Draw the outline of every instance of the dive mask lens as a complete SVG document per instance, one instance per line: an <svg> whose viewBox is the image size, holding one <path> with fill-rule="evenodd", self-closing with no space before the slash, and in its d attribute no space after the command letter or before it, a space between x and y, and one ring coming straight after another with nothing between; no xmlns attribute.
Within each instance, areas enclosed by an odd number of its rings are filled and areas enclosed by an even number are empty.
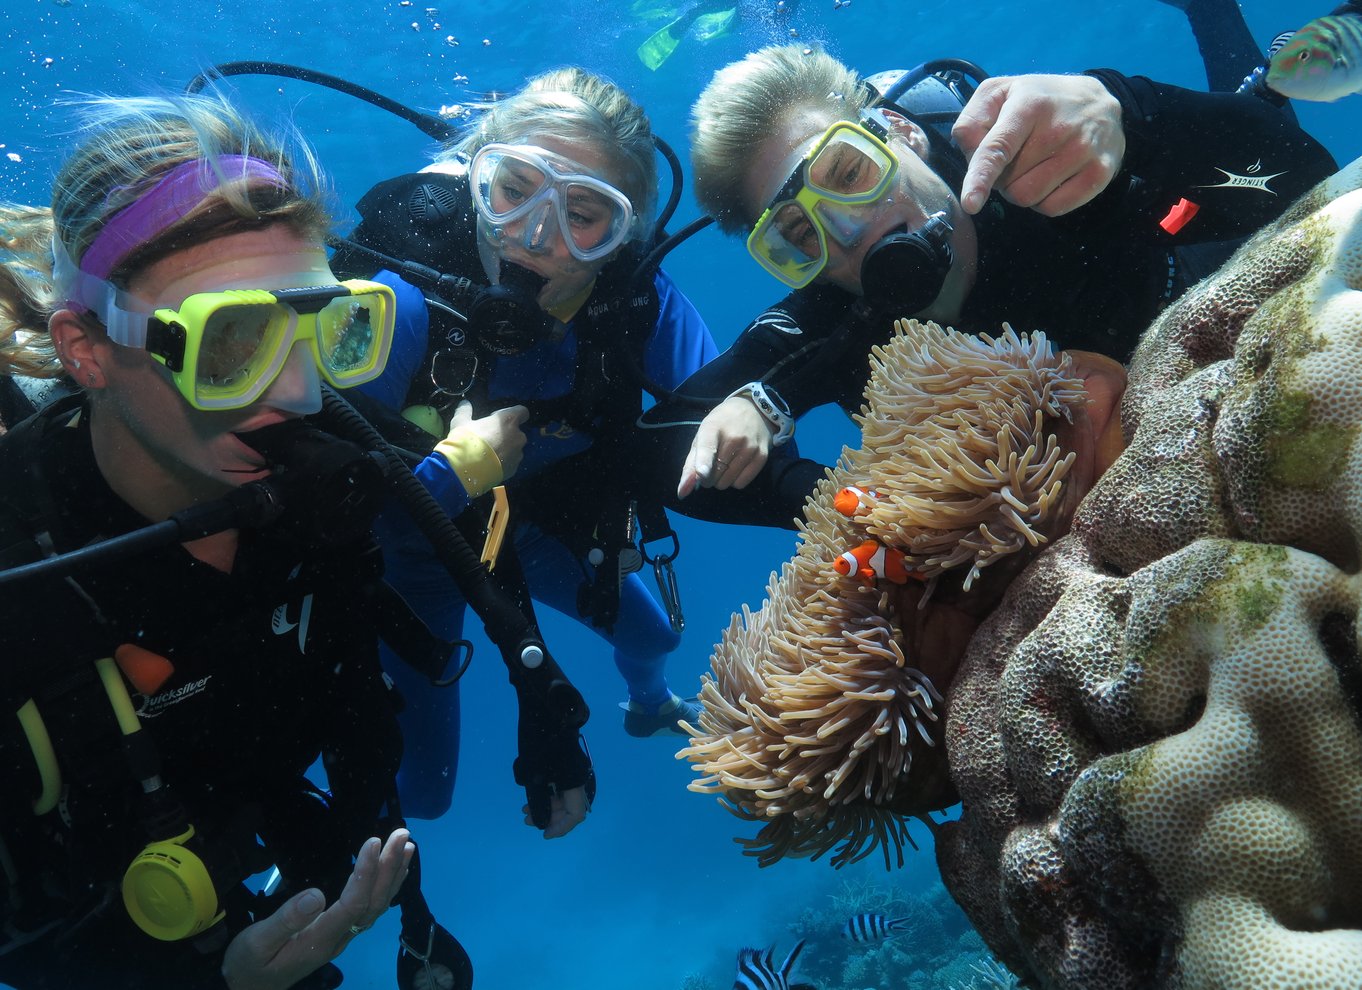
<svg viewBox="0 0 1362 990"><path fill-rule="evenodd" d="M826 264L826 246L822 226L799 202L788 200L775 205L763 214L747 241L748 251L761 266L778 279L793 288L801 288L813 280Z"/></svg>
<svg viewBox="0 0 1362 990"><path fill-rule="evenodd" d="M564 183L560 190L560 223L569 236L568 246L571 253L582 261L595 260L613 251L628 239L632 217L632 207L624 194L601 181L590 183L578 181Z"/></svg>
<svg viewBox="0 0 1362 990"><path fill-rule="evenodd" d="M198 395L225 397L241 393L266 374L270 361L279 351L284 339L289 333L293 319L291 311L272 302L268 303L224 303L211 310L203 322L195 371L195 388Z"/></svg>
<svg viewBox="0 0 1362 990"><path fill-rule="evenodd" d="M489 144L475 154L471 168L471 184L476 210L492 223L511 222L527 214L550 190L547 162L534 160L538 156L531 156L507 145Z"/></svg>
<svg viewBox="0 0 1362 990"><path fill-rule="evenodd" d="M863 204L877 201L885 192L897 169L897 159L887 145L860 125L847 121L840 121L831 127L811 154L805 166L805 185L819 194L820 198L848 204Z"/></svg>
<svg viewBox="0 0 1362 990"><path fill-rule="evenodd" d="M386 362L392 339L393 309L390 289L388 295L378 291L361 291L329 301L316 315L316 347L320 365L330 381L338 387L347 387L368 381L380 374Z"/></svg>

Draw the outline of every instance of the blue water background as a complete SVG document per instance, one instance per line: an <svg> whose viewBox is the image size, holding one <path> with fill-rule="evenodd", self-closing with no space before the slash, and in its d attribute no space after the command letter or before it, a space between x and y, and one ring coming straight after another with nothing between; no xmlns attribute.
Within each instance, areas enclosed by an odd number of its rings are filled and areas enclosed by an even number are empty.
<svg viewBox="0 0 1362 990"><path fill-rule="evenodd" d="M292 62L347 78L428 111L467 101L477 92L513 89L530 73L572 62L609 75L648 107L656 130L686 158L688 106L714 70L759 45L787 41L824 47L866 72L944 56L969 57L993 74L1109 67L1195 88L1206 86L1200 60L1181 12L1154 0L1031 3L870 0L806 0L783 16L772 3L743 0L733 32L703 44L688 39L656 73L641 64L634 51L664 20L636 18L626 0L402 4L398 2L178 3L3 0L0 17L0 196L44 205L53 173L70 145L70 119L53 102L82 91L127 94L179 90L198 70L222 60L262 59ZM564 839L548 842L521 823L522 794L511 781L516 709L500 661L484 643L464 683L464 748L453 812L437 823L416 823L425 861L426 890L437 915L469 948L482 990L561 987L602 990L677 989L688 974L701 973L726 988L739 946L792 942L785 926L808 906L824 907L846 879L919 891L940 883L925 828L912 826L922 850L890 875L876 857L836 874L825 862L788 862L760 871L731 838L754 833L708 799L684 790L692 775L668 741L626 738L616 704L625 696L606 647L578 626L547 612L546 638L593 708L588 734L601 785L589 822ZM433 146L411 126L343 95L289 80L246 77L230 84L257 116L291 118L316 146L346 208L379 179L423 166ZM675 689L694 694L714 643L741 602L760 606L769 573L793 552L793 535L682 522L679 571L689 629L668 670ZM704 314L721 348L779 291L734 242L709 230L674 252L665 266ZM1362 96L1340 103L1299 107L1305 125L1344 162L1362 153ZM347 988L393 987L394 921L391 917L342 956ZM1245 14L1260 43L1322 9L1283 0L1249 0ZM824 412L800 423L803 450L829 461L855 436L842 414ZM671 229L698 215L687 192Z"/></svg>

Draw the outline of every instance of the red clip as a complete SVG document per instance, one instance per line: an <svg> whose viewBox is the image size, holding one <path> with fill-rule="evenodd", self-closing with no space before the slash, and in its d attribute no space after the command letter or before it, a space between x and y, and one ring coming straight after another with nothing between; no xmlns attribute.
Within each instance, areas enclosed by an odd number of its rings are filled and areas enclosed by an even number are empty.
<svg viewBox="0 0 1362 990"><path fill-rule="evenodd" d="M1159 222L1159 226L1170 235L1175 235L1199 212L1199 205L1184 198L1180 198L1178 202L1172 206L1166 216Z"/></svg>

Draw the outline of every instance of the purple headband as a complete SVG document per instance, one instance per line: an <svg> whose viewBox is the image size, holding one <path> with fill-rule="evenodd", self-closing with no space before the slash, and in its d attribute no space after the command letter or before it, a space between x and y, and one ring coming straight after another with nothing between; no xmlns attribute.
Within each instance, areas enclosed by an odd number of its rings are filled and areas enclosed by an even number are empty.
<svg viewBox="0 0 1362 990"><path fill-rule="evenodd" d="M217 173L205 158L182 163L170 171L158 183L129 206L114 215L104 226L78 263L81 271L105 280L123 258L181 220L201 204L207 195L222 186ZM277 187L286 188L288 183L274 166L262 159L238 155L222 155L214 159L227 181L257 179ZM229 174L235 165L240 167L239 177Z"/></svg>

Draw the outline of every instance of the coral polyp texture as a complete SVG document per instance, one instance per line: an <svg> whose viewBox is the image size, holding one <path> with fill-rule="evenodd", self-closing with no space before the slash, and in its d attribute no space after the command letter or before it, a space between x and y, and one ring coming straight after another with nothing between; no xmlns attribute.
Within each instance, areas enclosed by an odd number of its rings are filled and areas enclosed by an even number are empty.
<svg viewBox="0 0 1362 990"><path fill-rule="evenodd" d="M847 451L807 504L799 552L770 583L764 607L734 617L712 659L713 674L705 677L699 730L681 756L693 761L700 776L691 789L717 795L739 818L763 824L757 838L742 841L764 865L783 856L831 856L837 867L877 851L902 865L907 823L913 816L954 803L941 744L941 696L932 679L951 674L939 658L959 656L976 620L949 609L918 609L925 588L951 569L971 583L983 568L1047 541L1043 530L1060 508L1063 480L1073 460L1053 434L1085 402L1082 381L1070 375L1068 358L1054 355L1042 334L974 338L930 324L900 321L890 344L873 352L860 449ZM834 563L851 548L869 543L902 560L903 583L835 570ZM835 495L851 485L864 501L839 512Z"/></svg>
<svg viewBox="0 0 1362 990"><path fill-rule="evenodd" d="M945 744L963 815L938 834L938 858L946 883L996 953L1039 986L1054 988L1348 988L1362 987L1362 673L1358 641L1362 491L1362 164L1359 160L1313 191L1163 315L1147 332L1133 362L1121 416L1128 447L1079 507L1071 531L1024 570L971 641L947 693Z"/></svg>

